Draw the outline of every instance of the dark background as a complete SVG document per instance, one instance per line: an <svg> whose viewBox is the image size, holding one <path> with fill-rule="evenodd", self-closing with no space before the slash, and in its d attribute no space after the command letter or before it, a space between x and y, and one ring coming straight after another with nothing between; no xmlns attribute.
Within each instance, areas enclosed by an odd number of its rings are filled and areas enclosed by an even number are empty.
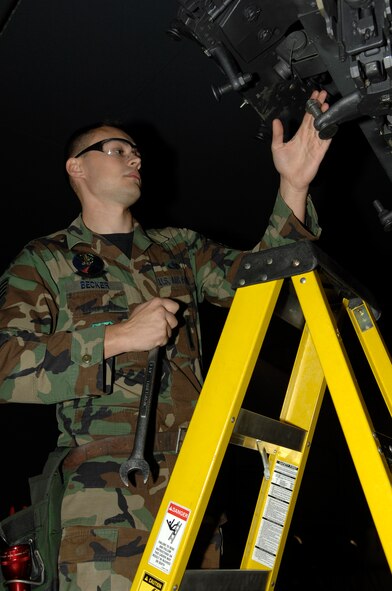
<svg viewBox="0 0 392 591"><path fill-rule="evenodd" d="M70 132L80 126L108 117L133 123L134 137L143 152L143 196L134 213L144 226L185 225L238 248L250 248L259 240L268 222L279 182L273 166L269 143L254 139L259 121L251 107L240 108L240 98L233 93L216 102L210 84L222 82L222 73L190 39L175 43L166 32L179 7L175 0L26 0L4 2L0 34L0 190L3 212L0 255L0 266L3 270L28 240L67 226L79 214L78 202L67 184L63 169L63 145ZM391 576L327 391L280 572L278 589L386 589ZM311 189L323 231L319 246L372 292L381 310L379 326L387 347L391 348L392 320L390 301L391 247L392 233L383 231L372 202L377 198L389 210L392 206L390 181L355 120L341 125ZM41 470L47 451L56 445L55 409L25 405L2 405L0 418L3 472L0 505L1 517L29 502L27 479ZM298 337L297 331L275 318L247 394L247 403L270 417L277 411L277 399L285 383ZM230 567L238 561L238 547L245 530L261 461L255 453L245 457L235 448L228 452L232 478L228 498L230 525L226 545L226 561ZM202 306L206 368L225 318L225 311ZM368 398L373 402L378 393L357 352L356 359ZM391 436L390 419L376 403L375 427ZM338 565L345 573L336 575Z"/></svg>

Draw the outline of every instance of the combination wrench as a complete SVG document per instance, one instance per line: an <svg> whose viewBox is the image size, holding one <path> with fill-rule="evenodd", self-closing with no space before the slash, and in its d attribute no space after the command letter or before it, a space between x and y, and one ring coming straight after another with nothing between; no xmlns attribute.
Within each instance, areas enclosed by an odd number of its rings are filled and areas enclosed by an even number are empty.
<svg viewBox="0 0 392 591"><path fill-rule="evenodd" d="M154 387L159 351L159 347L155 347L149 352L147 362L146 372L141 395L139 411L136 428L133 449L128 459L121 464L119 472L124 485L129 486L129 475L131 472L140 471L143 476L144 483L147 482L150 471L150 467L144 456L146 439L149 422L149 418Z"/></svg>

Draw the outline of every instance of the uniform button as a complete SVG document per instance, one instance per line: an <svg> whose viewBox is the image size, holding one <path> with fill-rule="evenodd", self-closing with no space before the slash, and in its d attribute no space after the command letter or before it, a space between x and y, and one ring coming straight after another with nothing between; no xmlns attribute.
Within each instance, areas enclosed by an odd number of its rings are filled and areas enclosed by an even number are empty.
<svg viewBox="0 0 392 591"><path fill-rule="evenodd" d="M83 363L88 364L91 362L91 355L87 354L83 355L82 359Z"/></svg>

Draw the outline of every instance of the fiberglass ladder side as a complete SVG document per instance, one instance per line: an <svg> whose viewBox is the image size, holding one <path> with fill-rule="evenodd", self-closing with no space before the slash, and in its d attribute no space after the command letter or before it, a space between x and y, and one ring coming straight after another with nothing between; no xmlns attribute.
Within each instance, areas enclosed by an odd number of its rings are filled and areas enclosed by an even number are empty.
<svg viewBox="0 0 392 591"><path fill-rule="evenodd" d="M341 270L311 242L302 241L293 244L246 255L236 278L236 292L189 427L130 591L220 591L264 591L275 586L289 528L326 386L329 391L388 563L392 567L392 474L355 376L328 297L331 283L340 300L340 308L348 313L385 403L386 411L392 413L392 363L376 323L373 310L357 289L348 284ZM263 460L263 477L241 563L240 569L186 570L187 564L229 442L259 450ZM243 409L242 403L284 281L292 281L305 323L279 419L275 420Z"/></svg>

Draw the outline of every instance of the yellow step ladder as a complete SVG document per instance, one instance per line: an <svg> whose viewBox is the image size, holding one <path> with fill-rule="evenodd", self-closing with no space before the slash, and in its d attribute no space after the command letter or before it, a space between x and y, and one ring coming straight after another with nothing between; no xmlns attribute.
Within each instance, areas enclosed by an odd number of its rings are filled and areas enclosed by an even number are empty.
<svg viewBox="0 0 392 591"><path fill-rule="evenodd" d="M326 387L329 391L388 564L392 568L392 476L388 453L392 448L387 433L384 441L374 427L339 328L342 316L348 314L383 399L386 413L392 414L392 368L391 359L377 325L378 311L371 303L370 295L312 242L302 241L292 244L245 255L234 285L236 292L189 427L130 591L260 591L274 588L305 466ZM261 454L263 477L250 528L239 569L187 570L187 564L228 446L229 442L256 450ZM289 281L303 317L302 334L279 418L275 420L242 408L243 401L270 322L284 292L281 287ZM289 304L288 314L295 312Z"/></svg>

